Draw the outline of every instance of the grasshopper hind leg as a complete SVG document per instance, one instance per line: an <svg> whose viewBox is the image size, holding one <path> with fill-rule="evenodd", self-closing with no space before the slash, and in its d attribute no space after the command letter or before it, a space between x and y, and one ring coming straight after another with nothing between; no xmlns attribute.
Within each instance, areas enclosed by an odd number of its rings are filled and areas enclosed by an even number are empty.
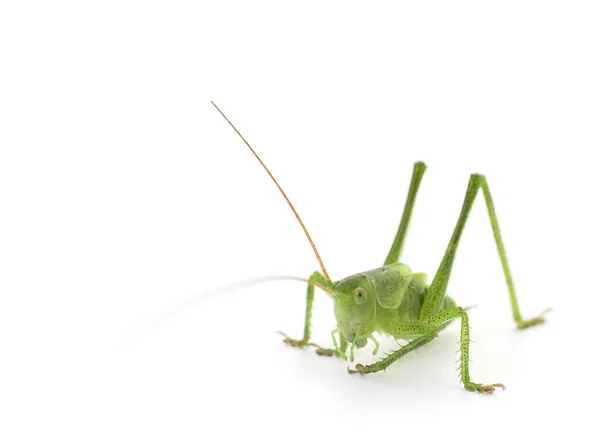
<svg viewBox="0 0 600 444"><path fill-rule="evenodd" d="M545 321L543 315L528 319L522 319L514 287L512 275L509 268L505 248L501 236L496 213L486 178L482 175L473 174L470 178L460 214L453 233L444 256L436 274L428 289L419 317L423 319L439 311L444 298L452 269L456 252L468 217L479 190L483 193L488 212L492 230L508 288L509 297L513 313L513 318L518 328L522 329L541 324Z"/></svg>

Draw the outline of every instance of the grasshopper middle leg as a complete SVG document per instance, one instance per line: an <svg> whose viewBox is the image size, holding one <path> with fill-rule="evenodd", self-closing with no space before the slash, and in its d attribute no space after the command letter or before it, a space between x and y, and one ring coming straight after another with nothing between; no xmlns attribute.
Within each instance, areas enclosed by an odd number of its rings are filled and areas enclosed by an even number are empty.
<svg viewBox="0 0 600 444"><path fill-rule="evenodd" d="M363 374L374 373L385 369L390 365L408 353L430 342L438 336L438 329L443 328L451 321L461 317L460 360L461 380L465 388L469 391L492 394L496 388L506 389L504 385L499 383L487 384L489 385L477 383L471 380L469 369L469 357L470 331L468 321L468 316L465 310L459 306L451 309L445 310L417 322L402 323L397 326L397 333L403 335L421 335L407 344L374 364L366 366L359 364L356 365L355 369L348 369L349 373L356 373Z"/></svg>

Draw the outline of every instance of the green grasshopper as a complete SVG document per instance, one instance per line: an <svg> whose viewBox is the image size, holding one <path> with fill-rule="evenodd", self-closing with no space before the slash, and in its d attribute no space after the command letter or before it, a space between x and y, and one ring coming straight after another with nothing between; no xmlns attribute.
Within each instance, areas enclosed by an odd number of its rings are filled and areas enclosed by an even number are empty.
<svg viewBox="0 0 600 444"><path fill-rule="evenodd" d="M470 336L467 309L456 305L446 292L457 248L467 219L479 189L483 192L495 240L507 283L514 319L518 329L524 329L544 322L543 313L537 317L525 320L521 316L492 199L486 179L483 175L475 174L471 175L462 208L455 228L441 263L431 284L427 286L427 276L423 273L413 273L409 266L398 263L416 197L426 166L423 162L415 163L402 218L392 246L382 267L352 275L339 281L332 281L314 244L305 226L285 193L269 170L251 146L215 103L211 102L248 147L269 175L285 199L301 226L313 250L322 271L313 273L308 280L296 278L308 282L304 332L302 339L293 339L282 333L285 343L300 348L315 346L317 354L324 356L338 356L347 361L346 351L350 343L349 360L354 362L354 349L365 347L369 339L374 343L373 355L377 353L379 344L374 336L374 331L410 342L371 365L356 364L354 369L348 368L348 373L364 375L384 370L390 365L408 353L432 341L452 320L461 319L460 349L460 378L466 390L492 394L497 387L505 390L505 385L498 383L486 385L472 381L469 372L469 354ZM329 294L333 299L337 328L331 332L334 348L327 349L310 342L311 318L315 286Z"/></svg>

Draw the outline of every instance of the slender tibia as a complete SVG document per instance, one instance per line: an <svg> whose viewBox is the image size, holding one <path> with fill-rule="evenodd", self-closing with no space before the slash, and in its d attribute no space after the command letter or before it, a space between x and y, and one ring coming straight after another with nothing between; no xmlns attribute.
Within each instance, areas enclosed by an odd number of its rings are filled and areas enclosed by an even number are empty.
<svg viewBox="0 0 600 444"><path fill-rule="evenodd" d="M470 337L468 320L468 316L465 310L459 306L451 309L445 310L430 316L418 323L405 323L400 330L405 334L413 334L422 335L412 341L374 364L366 366L359 364L356 365L355 369L347 369L351 373L366 374L384 370L390 365L408 353L433 340L437 335L438 330L454 319L461 318L460 358L461 364L461 380L465 388L469 391L476 391L482 393L493 393L496 388L506 389L504 385L498 383L487 385L476 383L470 379L469 366L469 353Z"/></svg>
<svg viewBox="0 0 600 444"><path fill-rule="evenodd" d="M305 347L309 344L311 329L311 320L314 295L314 285L309 282L307 289L307 300L305 316L304 334L302 339L298 340L292 339L285 334L280 332L278 332L284 336L284 342L295 347L299 347L301 348ZM316 272L311 275L310 280L319 283L325 282L325 279L321 273Z"/></svg>
<svg viewBox="0 0 600 444"><path fill-rule="evenodd" d="M430 286L420 314L420 319L423 320L438 311L445 296L457 248L466 222L479 188L483 191L495 241L497 246L509 292L513 315L518 328L525 328L540 324L545 320L542 316L527 320L522 320L517 300L512 277L508 265L505 249L501 237L495 210L487 182L483 175L475 174L471 176L461 212L454 231L444 256L436 274Z"/></svg>
<svg viewBox="0 0 600 444"><path fill-rule="evenodd" d="M409 224L418 189L424 173L426 169L426 165L422 162L418 162L414 164L411 182L404 209L400 224L391 248L385 261L384 266L398 262L401 254L404 241Z"/></svg>
<svg viewBox="0 0 600 444"><path fill-rule="evenodd" d="M415 339L406 345L395 351L379 361L373 364L365 366L361 364L357 364L354 369L348 368L348 372L352 374L363 374L374 373L385 369L394 362L398 360L408 353L426 344L434 339L437 335L437 331L434 330L427 334L416 339Z"/></svg>
<svg viewBox="0 0 600 444"><path fill-rule="evenodd" d="M490 394L494 392L495 388L501 388L506 391L504 384L497 383L486 385L473 382L470 378L469 369L469 356L470 334L470 330L468 322L468 314L460 307L454 310L458 310L461 318L460 358L461 364L461 379L466 390Z"/></svg>
<svg viewBox="0 0 600 444"><path fill-rule="evenodd" d="M469 391L476 391L482 393L486 393L490 394L494 392L495 388L501 388L505 391L505 386L498 383L487 385L476 383L470 380L469 364L470 331L467 312L461 307L455 307L432 315L423 320L427 325L438 326L445 324L451 320L460 317L461 321L460 353L461 369L461 379L465 388Z"/></svg>

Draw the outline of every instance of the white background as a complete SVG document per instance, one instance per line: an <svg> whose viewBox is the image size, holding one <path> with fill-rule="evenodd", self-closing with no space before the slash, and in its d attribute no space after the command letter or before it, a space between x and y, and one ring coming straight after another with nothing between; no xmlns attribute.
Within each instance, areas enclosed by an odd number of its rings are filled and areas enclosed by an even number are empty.
<svg viewBox="0 0 600 444"><path fill-rule="evenodd" d="M0 435L1 443L110 443L275 442L416 442L518 442L590 436L597 393L598 236L597 159L600 111L599 12L595 1L288 2L3 2L0 11ZM524 316L533 316L552 306L547 324L527 331L515 331L501 268L481 195L467 224L448 291L462 305L478 304L472 312L471 375L476 382L503 382L509 390L486 396L463 391L455 372L460 326L452 325L436 341L378 375L348 376L345 362L284 346L275 330L301 336L306 288L301 283L277 282L214 296L209 290L253 277L282 274L307 277L319 267L295 219L256 160L209 102L219 104L272 169L306 223L334 280L382 264L399 221L413 163L423 159L428 165L402 259L415 270L435 274L458 215L470 173L488 176ZM314 340L328 346L335 323L330 300L319 292L315 302ZM364 349L356 359L367 364L375 359ZM395 345L384 341L382 353Z"/></svg>

